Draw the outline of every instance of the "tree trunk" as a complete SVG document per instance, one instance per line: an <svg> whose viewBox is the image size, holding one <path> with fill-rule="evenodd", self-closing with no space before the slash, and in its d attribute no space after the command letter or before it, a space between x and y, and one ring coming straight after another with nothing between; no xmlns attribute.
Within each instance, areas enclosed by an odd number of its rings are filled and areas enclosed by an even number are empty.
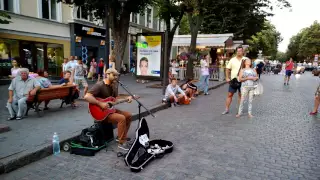
<svg viewBox="0 0 320 180"><path fill-rule="evenodd" d="M118 12L110 8L111 15L112 19L111 22L112 34L114 42L114 47L113 54L115 57L115 62L116 68L120 73L122 63L123 61L124 54L126 47L128 37L128 33L130 21L130 13L124 10L122 11L121 15L114 14ZM120 16L120 19L116 18Z"/></svg>
<svg viewBox="0 0 320 180"><path fill-rule="evenodd" d="M118 12L110 8L110 21L112 30L112 34L114 42L114 49L112 55L116 56L115 57L115 63L116 69L120 74L121 70L121 66L123 61L124 54L126 47L128 36L128 32L130 21L130 13L126 11L123 9L122 13L119 15L115 14ZM119 87L119 83L116 87L116 91L118 92ZM107 67L109 66L108 64ZM120 76L119 79L120 81Z"/></svg>
<svg viewBox="0 0 320 180"><path fill-rule="evenodd" d="M169 70L170 58L172 46L172 43L174 38L175 32L178 27L180 24L182 18L184 14L184 11L181 11L180 15L176 21L175 24L171 30L171 25L170 20L172 19L166 20L166 25L168 33L167 46L166 45L167 50L167 54L164 55L168 58L164 58L168 61L165 61L166 65L164 67L167 69L164 69L164 77L163 75L164 80L162 82L162 86L165 87L169 84L168 77Z"/></svg>

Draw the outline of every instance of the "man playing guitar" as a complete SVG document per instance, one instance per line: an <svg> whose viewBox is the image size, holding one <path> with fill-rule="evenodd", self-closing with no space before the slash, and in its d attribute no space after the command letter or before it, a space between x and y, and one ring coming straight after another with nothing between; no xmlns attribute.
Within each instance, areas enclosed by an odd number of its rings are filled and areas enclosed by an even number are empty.
<svg viewBox="0 0 320 180"><path fill-rule="evenodd" d="M102 81L97 82L88 92L85 96L84 99L90 103L98 106L102 109L106 109L111 107L108 103L99 101L95 98L99 98L104 99L110 97L114 97L115 99L118 95L116 90L115 89L115 83L118 77L119 73L114 69L111 68L106 71L106 76L104 80ZM114 124L118 124L118 136L115 140L119 142L118 147L119 148L123 150L129 150L130 147L127 141L131 140L127 137L127 133L130 127L132 116L132 114L128 112L116 109L115 113L109 115L105 120ZM128 102L130 103L132 102L132 98L131 96L127 98Z"/></svg>

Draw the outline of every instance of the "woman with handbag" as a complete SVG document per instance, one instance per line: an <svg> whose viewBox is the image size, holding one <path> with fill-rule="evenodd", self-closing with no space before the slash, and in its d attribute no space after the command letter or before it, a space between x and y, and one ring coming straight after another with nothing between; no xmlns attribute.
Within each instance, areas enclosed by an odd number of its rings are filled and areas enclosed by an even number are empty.
<svg viewBox="0 0 320 180"><path fill-rule="evenodd" d="M255 87L256 89L257 82L256 82L259 78L257 75L257 70L252 67L252 63L250 59L246 59L242 65L242 69L240 70L239 77L240 82L242 82L241 87L241 99L239 107L238 113L236 116L238 119L242 114L244 102L244 101L248 96L249 101L248 102L248 115L251 119L253 117L252 114L252 104L254 93Z"/></svg>

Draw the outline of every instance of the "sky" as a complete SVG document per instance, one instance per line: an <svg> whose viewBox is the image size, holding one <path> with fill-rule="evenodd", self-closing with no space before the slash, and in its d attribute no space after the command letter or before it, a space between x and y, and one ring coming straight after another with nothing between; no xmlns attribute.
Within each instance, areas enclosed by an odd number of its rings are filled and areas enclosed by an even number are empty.
<svg viewBox="0 0 320 180"><path fill-rule="evenodd" d="M278 50L284 52L285 52L289 43L291 37L295 35L302 29L311 25L316 20L320 23L320 0L286 0L291 3L292 10L288 9L282 9L282 10L278 8L274 9L273 13L276 14L272 17L268 18L275 26L280 33L284 40L279 44Z"/></svg>

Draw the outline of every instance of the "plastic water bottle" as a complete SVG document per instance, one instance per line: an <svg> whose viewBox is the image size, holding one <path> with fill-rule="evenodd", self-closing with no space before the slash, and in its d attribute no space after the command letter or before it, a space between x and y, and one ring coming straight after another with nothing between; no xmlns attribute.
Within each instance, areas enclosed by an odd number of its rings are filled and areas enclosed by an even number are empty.
<svg viewBox="0 0 320 180"><path fill-rule="evenodd" d="M56 132L54 132L52 143L53 145L53 153L54 155L58 155L60 152L59 138Z"/></svg>

